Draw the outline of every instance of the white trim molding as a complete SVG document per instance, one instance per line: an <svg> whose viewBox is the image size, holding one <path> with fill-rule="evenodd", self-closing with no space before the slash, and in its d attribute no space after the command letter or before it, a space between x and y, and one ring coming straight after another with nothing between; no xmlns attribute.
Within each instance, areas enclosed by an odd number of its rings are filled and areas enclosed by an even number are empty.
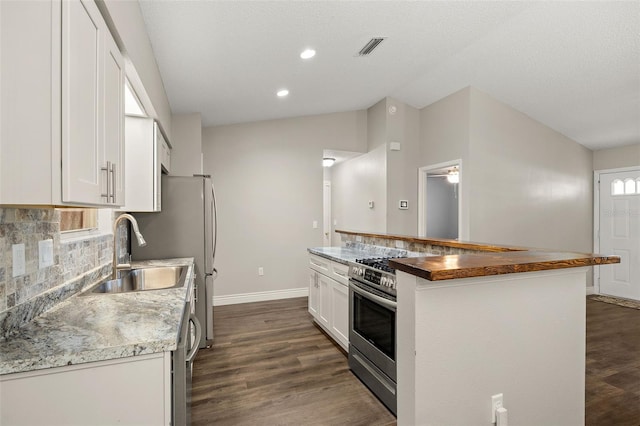
<svg viewBox="0 0 640 426"><path fill-rule="evenodd" d="M640 166L633 166L620 168L595 170L593 173L594 178L593 179L593 253L599 253L600 249L600 236L599 232L600 220L600 180L602 174L632 171L640 171ZM593 294L600 294L600 266L596 265L593 268Z"/></svg>
<svg viewBox="0 0 640 426"><path fill-rule="evenodd" d="M463 169L462 158L436 164L420 167L418 170L418 237L426 237L426 229L427 225L426 220L426 204L427 178L428 172L448 167L458 167L459 176L458 191L458 240L469 240L468 229L463 212L466 206L463 196Z"/></svg>
<svg viewBox="0 0 640 426"><path fill-rule="evenodd" d="M213 297L213 306L217 306L237 304L264 301L284 299L300 297L307 297L309 290L307 286L302 288L296 288L290 289L259 292L239 294L216 296Z"/></svg>

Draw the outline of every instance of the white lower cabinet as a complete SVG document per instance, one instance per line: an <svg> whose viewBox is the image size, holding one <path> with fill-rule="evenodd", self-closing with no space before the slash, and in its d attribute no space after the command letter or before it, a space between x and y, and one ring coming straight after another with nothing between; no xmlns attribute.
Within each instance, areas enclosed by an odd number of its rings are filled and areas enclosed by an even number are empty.
<svg viewBox="0 0 640 426"><path fill-rule="evenodd" d="M327 329L331 328L332 309L331 296L333 286L335 285L334 280L319 273L319 295L320 293L319 302L319 314L316 318L320 323L323 326Z"/></svg>
<svg viewBox="0 0 640 426"><path fill-rule="evenodd" d="M319 294L318 273L312 269L310 269L310 281L309 285L308 306L308 310L311 315L315 317L319 316Z"/></svg>
<svg viewBox="0 0 640 426"><path fill-rule="evenodd" d="M330 324L331 322L331 331L341 345L348 350L349 334L349 296L348 287L340 283L336 283L331 288L331 298L332 314Z"/></svg>
<svg viewBox="0 0 640 426"><path fill-rule="evenodd" d="M348 325L349 311L347 266L310 254L310 279L308 309L315 320L332 338L346 350L348 350Z"/></svg>
<svg viewBox="0 0 640 426"><path fill-rule="evenodd" d="M160 353L96 362L0 376L0 425L23 425L167 425L171 425L171 352Z"/></svg>

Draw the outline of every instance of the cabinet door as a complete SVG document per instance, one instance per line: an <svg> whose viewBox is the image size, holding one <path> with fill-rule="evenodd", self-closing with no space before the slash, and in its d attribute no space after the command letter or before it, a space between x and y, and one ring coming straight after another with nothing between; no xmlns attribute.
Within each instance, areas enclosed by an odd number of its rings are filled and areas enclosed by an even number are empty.
<svg viewBox="0 0 640 426"><path fill-rule="evenodd" d="M319 312L318 321L328 330L330 330L331 318L332 313L331 294L331 289L333 285L333 280L325 275L318 274L318 283L320 288L319 291L320 293L318 310Z"/></svg>
<svg viewBox="0 0 640 426"><path fill-rule="evenodd" d="M318 273L310 268L309 273L309 284L308 307L308 311L314 318L318 318L319 289L318 284Z"/></svg>
<svg viewBox="0 0 640 426"><path fill-rule="evenodd" d="M0 1L0 204L52 204L59 202L60 194L59 180L56 188L58 200L52 199L52 180L55 181L54 172L56 166L59 174L60 118L60 44L51 42L61 38L61 5L59 1Z"/></svg>
<svg viewBox="0 0 640 426"><path fill-rule="evenodd" d="M349 300L348 287L338 282L334 282L331 288L331 303L332 307L331 326L331 331L343 348L348 349L349 304Z"/></svg>
<svg viewBox="0 0 640 426"><path fill-rule="evenodd" d="M126 116L125 121L125 148L126 156L125 171L126 179L125 183L126 187L125 197L126 201L123 210L131 212L148 212L159 211L159 200L158 195L160 184L157 169L157 154L154 130L155 124L153 118Z"/></svg>
<svg viewBox="0 0 640 426"><path fill-rule="evenodd" d="M0 424L5 425L112 425L169 425L171 421L171 353L167 352L55 368L0 376L0 393L1 399Z"/></svg>
<svg viewBox="0 0 640 426"><path fill-rule="evenodd" d="M104 60L104 38L102 32L106 29L94 1L64 1L62 12L62 192L62 202L73 202L99 204L108 201L101 196L105 188L101 186L106 183L106 171L101 170L103 160L103 153L100 146L103 121L101 117L103 113L100 107L103 103L104 92L101 88L101 72Z"/></svg>
<svg viewBox="0 0 640 426"><path fill-rule="evenodd" d="M105 161L109 162L108 178L111 189L111 195L108 203L120 206L125 203L125 173L124 132L124 64L122 56L110 33L105 32L104 89L104 151Z"/></svg>
<svg viewBox="0 0 640 426"><path fill-rule="evenodd" d="M154 142L155 146L154 167L154 194L155 211L161 211L161 197L162 193L161 186L162 164L162 156L163 148L166 144L164 137L157 122L154 122Z"/></svg>

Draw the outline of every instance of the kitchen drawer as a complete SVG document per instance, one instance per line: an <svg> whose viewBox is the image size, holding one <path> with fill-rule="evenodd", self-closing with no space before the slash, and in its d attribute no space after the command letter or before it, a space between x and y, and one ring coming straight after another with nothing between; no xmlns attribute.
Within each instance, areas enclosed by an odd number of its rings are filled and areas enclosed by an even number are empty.
<svg viewBox="0 0 640 426"><path fill-rule="evenodd" d="M330 271L331 269L331 261L325 258L311 254L310 255L309 260L310 264L310 268L327 276L331 275Z"/></svg>
<svg viewBox="0 0 640 426"><path fill-rule="evenodd" d="M333 261L331 263L331 272L330 276L339 283L344 285L348 285L348 269L349 269L348 265L347 265Z"/></svg>

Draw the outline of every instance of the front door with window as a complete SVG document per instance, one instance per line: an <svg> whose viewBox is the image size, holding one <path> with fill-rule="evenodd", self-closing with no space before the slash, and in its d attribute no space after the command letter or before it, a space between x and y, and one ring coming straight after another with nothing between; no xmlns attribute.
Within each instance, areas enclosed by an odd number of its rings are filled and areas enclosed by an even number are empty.
<svg viewBox="0 0 640 426"><path fill-rule="evenodd" d="M600 174L599 224L600 236L600 252L620 256L621 263L600 269L600 293L625 298L640 300L640 169L627 171Z"/></svg>

